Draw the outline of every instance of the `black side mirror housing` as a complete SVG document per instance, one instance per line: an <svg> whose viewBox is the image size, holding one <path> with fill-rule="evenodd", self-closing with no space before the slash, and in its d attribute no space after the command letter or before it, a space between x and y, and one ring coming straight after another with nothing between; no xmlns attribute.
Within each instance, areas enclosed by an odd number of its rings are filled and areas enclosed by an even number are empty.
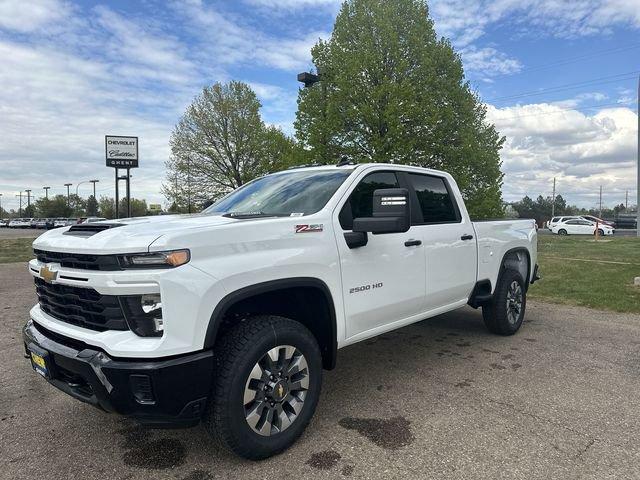
<svg viewBox="0 0 640 480"><path fill-rule="evenodd" d="M402 233L408 231L410 227L410 220L411 216L409 196L408 190L404 188L395 188L391 189L379 189L374 191L373 196L373 200L372 217L362 218L357 218L353 220L353 232L371 233L375 234Z"/></svg>

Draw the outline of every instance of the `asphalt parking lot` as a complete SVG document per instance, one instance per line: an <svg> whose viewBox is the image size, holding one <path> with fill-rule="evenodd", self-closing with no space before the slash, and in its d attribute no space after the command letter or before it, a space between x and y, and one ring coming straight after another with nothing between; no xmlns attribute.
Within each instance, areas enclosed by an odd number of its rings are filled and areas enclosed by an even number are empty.
<svg viewBox="0 0 640 480"><path fill-rule="evenodd" d="M261 462L244 461L222 450L198 427L186 430L146 430L123 418L106 414L64 395L35 374L23 356L20 330L34 301L32 282L23 264L0 264L0 437L1 479L63 478L68 479L165 479L200 480L220 478L267 479L320 478L567 479L640 478L640 378L640 316L609 313L530 302L523 330L513 337L503 338L486 333L478 311L467 309L429 320L341 350L336 371L325 373L322 398L312 424L297 444L283 455Z"/></svg>

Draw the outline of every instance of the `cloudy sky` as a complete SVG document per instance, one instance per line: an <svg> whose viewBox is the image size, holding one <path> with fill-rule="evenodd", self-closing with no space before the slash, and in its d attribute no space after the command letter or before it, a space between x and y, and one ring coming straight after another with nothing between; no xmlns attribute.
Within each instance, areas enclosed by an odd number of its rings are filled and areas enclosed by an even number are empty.
<svg viewBox="0 0 640 480"><path fill-rule="evenodd" d="M78 183L97 177L99 194L113 195L113 170L104 167L104 134L139 135L141 167L133 172L132 194L152 202L165 203L159 192L163 176L170 132L185 108L204 85L236 78L250 83L261 99L264 119L291 134L296 107L296 73L311 67L310 48L320 38L328 38L340 4L339 0L132 1L0 0L0 190L3 207L17 208L17 192L31 187L35 196L43 195L42 185L51 185L50 195L67 191L62 184L72 182L81 195L89 195L91 183ZM554 175L560 192L573 204L596 206L600 184L603 188L605 205L624 202L626 190L635 199L636 109L638 76L640 71L640 0L433 0L429 3L438 33L450 38L462 57L468 79L487 105L489 118L508 139L502 152L505 200L516 200L525 195L550 195Z"/></svg>

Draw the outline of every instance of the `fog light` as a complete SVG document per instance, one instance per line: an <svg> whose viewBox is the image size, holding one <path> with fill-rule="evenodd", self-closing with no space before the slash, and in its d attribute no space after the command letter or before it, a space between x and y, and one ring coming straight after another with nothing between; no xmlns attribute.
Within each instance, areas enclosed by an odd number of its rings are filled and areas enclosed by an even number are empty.
<svg viewBox="0 0 640 480"><path fill-rule="evenodd" d="M159 294L146 294L134 296L124 296L120 297L120 302L128 324L131 330L139 336L152 337L157 337L162 336L164 327L163 325L161 295Z"/></svg>

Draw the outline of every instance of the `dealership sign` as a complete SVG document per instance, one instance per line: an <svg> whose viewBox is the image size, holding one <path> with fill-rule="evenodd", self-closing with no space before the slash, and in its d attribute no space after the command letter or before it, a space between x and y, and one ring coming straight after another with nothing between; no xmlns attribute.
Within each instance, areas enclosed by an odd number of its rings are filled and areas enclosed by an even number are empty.
<svg viewBox="0 0 640 480"><path fill-rule="evenodd" d="M105 136L106 167L125 168L138 168L138 137L112 136Z"/></svg>

